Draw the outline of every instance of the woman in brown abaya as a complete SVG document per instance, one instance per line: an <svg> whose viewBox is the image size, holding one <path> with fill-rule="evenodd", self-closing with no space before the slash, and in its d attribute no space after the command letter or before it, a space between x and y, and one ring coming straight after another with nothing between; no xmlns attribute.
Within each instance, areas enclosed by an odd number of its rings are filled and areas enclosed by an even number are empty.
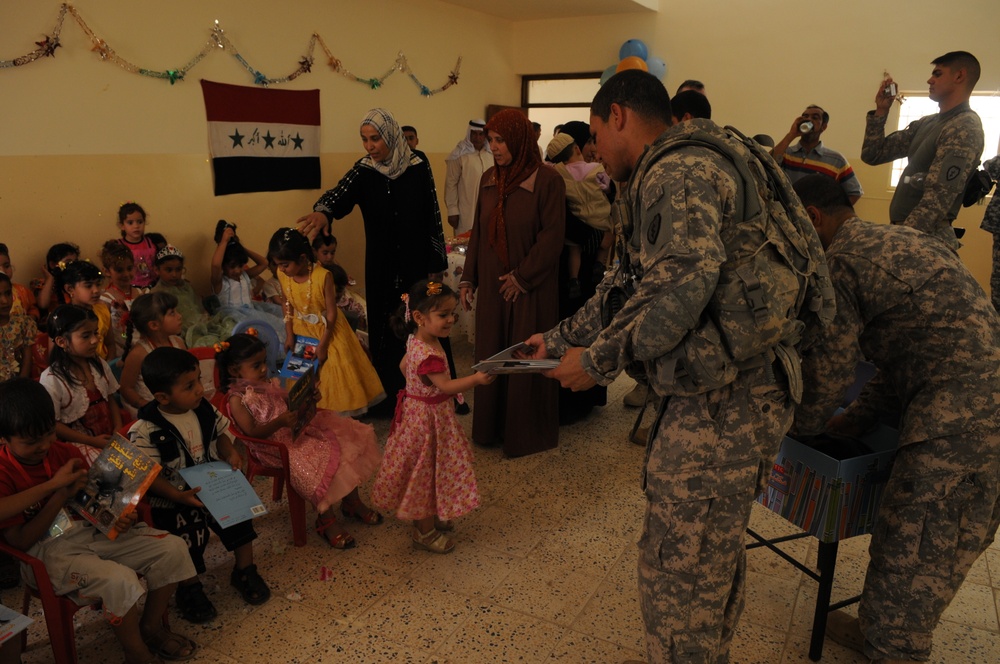
<svg viewBox="0 0 1000 664"><path fill-rule="evenodd" d="M564 241L565 219L565 184L555 171L542 165L530 121L519 110L507 109L494 116L485 126L496 165L482 177L475 219L459 292L467 311L474 295L477 299L475 359L481 360L558 323L558 265ZM476 387L473 420L473 442L486 446L502 445L506 455L516 457L554 448L558 441L558 383L537 374L503 375L490 385Z"/></svg>

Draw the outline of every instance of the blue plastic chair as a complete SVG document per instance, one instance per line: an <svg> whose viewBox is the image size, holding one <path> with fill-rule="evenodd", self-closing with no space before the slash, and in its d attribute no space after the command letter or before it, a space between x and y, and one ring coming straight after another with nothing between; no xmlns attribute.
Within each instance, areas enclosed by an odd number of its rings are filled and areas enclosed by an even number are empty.
<svg viewBox="0 0 1000 664"><path fill-rule="evenodd" d="M284 350L276 332L270 324L262 320L256 319L249 319L239 322L233 329L233 334L245 333L247 329L252 327L256 329L258 338L264 343L267 353L268 377L278 377L278 371L284 358Z"/></svg>

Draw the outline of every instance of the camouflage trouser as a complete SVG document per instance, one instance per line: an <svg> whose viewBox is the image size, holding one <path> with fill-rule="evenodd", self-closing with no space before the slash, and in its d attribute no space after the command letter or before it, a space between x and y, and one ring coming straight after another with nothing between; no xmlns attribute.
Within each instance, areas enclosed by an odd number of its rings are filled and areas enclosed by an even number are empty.
<svg viewBox="0 0 1000 664"><path fill-rule="evenodd" d="M646 649L650 664L665 662L717 664L728 661L729 646L743 606L745 571L744 535L753 502L771 468L782 437L791 424L792 410L785 390L759 371L722 389L692 397L670 397L664 406L646 456L645 489L648 502L640 545L639 589L646 634Z"/></svg>
<svg viewBox="0 0 1000 664"><path fill-rule="evenodd" d="M877 516L870 547L871 558L859 607L860 624L866 639L866 654L873 658L925 661L930 655L933 630L979 555L992 543L1000 520L1000 433L985 433L941 438L900 447Z"/></svg>
<svg viewBox="0 0 1000 664"><path fill-rule="evenodd" d="M1000 313L1000 234L992 236L992 265L990 281L990 289L991 301L995 309Z"/></svg>

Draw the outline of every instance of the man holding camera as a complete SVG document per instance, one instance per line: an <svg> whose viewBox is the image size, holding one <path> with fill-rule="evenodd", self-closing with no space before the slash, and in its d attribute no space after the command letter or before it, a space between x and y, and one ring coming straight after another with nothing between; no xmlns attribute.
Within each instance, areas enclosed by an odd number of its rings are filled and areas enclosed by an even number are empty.
<svg viewBox="0 0 1000 664"><path fill-rule="evenodd" d="M772 150L772 155L792 183L808 175L819 174L833 178L842 186L852 205L863 195L863 189L851 166L842 154L823 145L820 138L828 125L830 114L817 105L809 105L799 117L794 120L788 133ZM798 144L790 146L796 138L800 138Z"/></svg>
<svg viewBox="0 0 1000 664"><path fill-rule="evenodd" d="M972 54L964 51L953 51L936 58L932 63L934 67L928 82L930 99L938 103L940 111L912 122L906 128L885 136L884 127L889 110L897 95L896 83L888 76L880 86L875 99L876 109L868 113L866 130L861 156L865 164L876 165L905 157L909 159L892 198L889 213L891 223L907 225L939 238L956 252L960 245L951 226L960 208L966 183L978 164L984 148L984 133L979 116L970 108L969 100L980 75L980 64Z"/></svg>

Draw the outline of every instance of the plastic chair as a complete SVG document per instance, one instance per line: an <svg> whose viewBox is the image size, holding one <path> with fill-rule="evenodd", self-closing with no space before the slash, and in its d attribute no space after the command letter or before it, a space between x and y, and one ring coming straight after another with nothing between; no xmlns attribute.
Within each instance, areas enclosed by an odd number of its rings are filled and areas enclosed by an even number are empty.
<svg viewBox="0 0 1000 664"><path fill-rule="evenodd" d="M41 560L13 547L0 537L0 551L4 552L30 567L38 589L25 582L22 609L23 615L28 615L32 597L38 598L41 603L55 664L78 664L73 617L75 613L87 605L82 606L67 597L56 594L44 564ZM28 629L20 634L22 653L26 650ZM164 612L162 624L169 629L168 612ZM97 602L88 606L95 610L102 610L101 603Z"/></svg>
<svg viewBox="0 0 1000 664"><path fill-rule="evenodd" d="M284 358L284 348L273 326L265 321L257 319L249 319L240 322L233 327L233 334L245 333L248 328L253 327L257 332L258 339L265 344L267 355L268 377L272 378L278 376L278 370L281 366Z"/></svg>
<svg viewBox="0 0 1000 664"><path fill-rule="evenodd" d="M305 546L307 539L306 516L306 502L293 488L290 481L290 467L288 450L285 445L276 441L251 437L241 431L232 416L227 399L222 407L216 404L230 420L230 432L235 439L242 440L247 451L248 460L247 479L252 482L256 474L273 478L272 491L272 499L277 502L282 498L283 486L287 485L288 501L295 547ZM267 466L256 454L249 443L276 448L281 458L281 467Z"/></svg>

